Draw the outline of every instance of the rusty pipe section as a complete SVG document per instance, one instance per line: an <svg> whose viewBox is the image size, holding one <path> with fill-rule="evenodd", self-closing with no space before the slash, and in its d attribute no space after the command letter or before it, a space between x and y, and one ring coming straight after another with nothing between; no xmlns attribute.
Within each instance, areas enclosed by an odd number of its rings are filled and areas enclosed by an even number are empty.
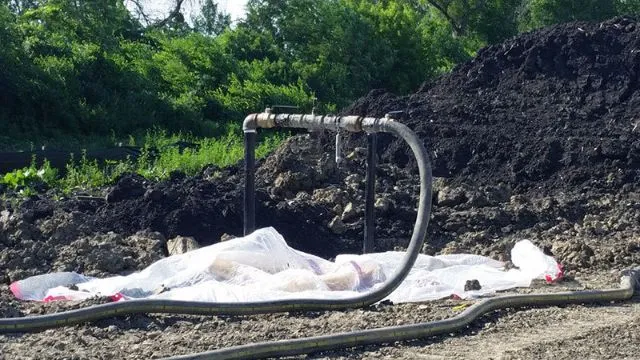
<svg viewBox="0 0 640 360"><path fill-rule="evenodd" d="M386 123L394 120L388 117L382 118L365 117L349 115L350 116L340 116L305 114L287 114L273 113L270 109L266 109L265 112L248 115L243 122L243 132L255 132L257 128L272 128L276 127L287 128L301 128L311 130L330 130L337 131L341 129L352 132L376 132L383 131Z"/></svg>

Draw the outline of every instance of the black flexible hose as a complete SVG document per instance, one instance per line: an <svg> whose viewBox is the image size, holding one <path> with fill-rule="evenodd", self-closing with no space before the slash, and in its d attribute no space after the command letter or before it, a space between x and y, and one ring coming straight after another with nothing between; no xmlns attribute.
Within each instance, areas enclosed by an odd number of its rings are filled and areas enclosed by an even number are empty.
<svg viewBox="0 0 640 360"><path fill-rule="evenodd" d="M532 306L549 306L576 303L603 303L624 300L631 298L638 287L639 268L629 272L622 277L619 289L595 290L544 294L528 294L500 296L483 300L473 305L454 317L437 321L406 325L388 327L311 337L258 343L236 346L194 354L171 357L170 360L203 360L207 359L228 360L241 360L288 356L360 346L404 341L455 332L465 328L475 320L485 314L498 309Z"/></svg>

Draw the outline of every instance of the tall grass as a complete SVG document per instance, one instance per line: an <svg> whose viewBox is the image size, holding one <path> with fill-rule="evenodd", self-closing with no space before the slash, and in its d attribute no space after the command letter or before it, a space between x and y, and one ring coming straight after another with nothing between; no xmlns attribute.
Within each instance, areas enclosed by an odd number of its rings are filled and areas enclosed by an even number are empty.
<svg viewBox="0 0 640 360"><path fill-rule="evenodd" d="M238 132L230 132L225 136L218 138L200 138L187 134L169 134L162 130L151 130L139 141L131 137L127 143L131 146L138 146L142 148L141 154L137 159L130 158L124 161L109 161L101 166L95 161L88 160L85 154L67 164L63 175L58 176L58 172L51 168L47 162L39 169L33 161L31 166L0 176L0 182L15 190L21 190L23 194L33 194L33 185L43 183L64 193L89 192L112 183L124 173L136 173L148 179L158 181L167 179L172 172L180 172L190 175L195 175L207 166L214 165L225 167L241 161L244 155L243 139ZM263 137L256 149L256 156L260 158L265 156L279 145L287 135L275 133ZM189 145L184 147L179 145Z"/></svg>
<svg viewBox="0 0 640 360"><path fill-rule="evenodd" d="M137 163L136 172L147 178L158 180L166 179L170 173L174 171L184 172L188 175L194 175L208 165L228 166L238 162L244 155L243 139L236 133L229 133L225 136L220 138L213 138L195 139L189 136L180 135L168 136L162 132L149 133L145 141L145 147L142 155ZM256 156L260 158L265 156L282 142L284 135L273 134L263 139L256 148ZM197 144L197 148L187 148L182 150L178 147L171 145L181 141ZM150 160L150 147L160 149L159 155L155 160Z"/></svg>

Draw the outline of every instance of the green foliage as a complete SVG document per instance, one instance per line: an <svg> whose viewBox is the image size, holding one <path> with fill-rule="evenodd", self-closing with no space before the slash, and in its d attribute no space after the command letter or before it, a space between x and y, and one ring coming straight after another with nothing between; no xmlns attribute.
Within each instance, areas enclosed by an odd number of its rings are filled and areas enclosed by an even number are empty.
<svg viewBox="0 0 640 360"><path fill-rule="evenodd" d="M105 185L112 180L111 172L112 172L110 168L101 169L96 161L91 161L87 159L86 154L83 153L79 162L71 161L66 167L65 175L60 181L60 185L64 192L79 191L85 191ZM126 167L127 162L123 162Z"/></svg>
<svg viewBox="0 0 640 360"><path fill-rule="evenodd" d="M263 109L269 105L284 104L294 104L303 109L310 109L312 104L312 97L304 91L302 84L292 85L275 85L254 80L249 80L241 81L237 77L233 76L227 89L216 92L216 97L220 104L231 111L240 114L243 109Z"/></svg>
<svg viewBox="0 0 640 360"><path fill-rule="evenodd" d="M196 31L209 35L218 35L220 34L231 25L231 16L218 10L218 4L212 0L205 0L201 7L200 14L193 19L194 27Z"/></svg>
<svg viewBox="0 0 640 360"><path fill-rule="evenodd" d="M156 180L162 180L167 178L171 172L177 171L192 175L197 173L209 165L228 166L236 163L244 157L244 146L243 139L238 131L230 132L219 138L207 138L199 139L189 135L169 135L161 130L156 130L146 134L143 154L129 170L129 172L136 172L145 177ZM261 139L257 146L255 155L259 158L263 157L276 148L284 138L284 135L272 134ZM171 145L178 142L186 142L197 145L193 148L180 149ZM154 157L153 152L158 152Z"/></svg>
<svg viewBox="0 0 640 360"><path fill-rule="evenodd" d="M16 190L22 195L26 197L36 193L31 187L38 184L44 184L47 186L51 186L55 185L58 174L58 170L51 168L51 167L49 162L45 160L41 167L37 167L34 158L30 166L22 169L18 169L3 175L0 179L0 184L3 184L7 186L11 189Z"/></svg>
<svg viewBox="0 0 640 360"><path fill-rule="evenodd" d="M616 5L616 9L618 14L624 14L637 16L640 15L640 0L619 0Z"/></svg>
<svg viewBox="0 0 640 360"><path fill-rule="evenodd" d="M3 47L0 51L0 81L7 86L0 87L0 126L14 137L56 138L67 134L105 136L114 132L120 136L157 126L173 131L186 130L209 136L223 133L228 121L241 121L246 113L261 110L257 108L225 107L220 101L231 102L238 91L238 79L242 85L247 80L250 88L264 88L263 93L282 102L306 105L297 101L311 97L301 87L287 83L273 84L264 76L257 85L246 67L225 49L223 41L196 31L179 32L174 29L150 29L146 31L128 13L122 0L112 0L101 2L79 2L68 0L48 0L35 3L20 1L10 8L0 4L0 19L5 25L0 30ZM213 16L220 21L226 21L223 14L214 15L213 2L204 1L209 10L202 16ZM212 35L214 24L204 22L195 28ZM271 100L265 99L250 104L262 104Z"/></svg>
<svg viewBox="0 0 640 360"><path fill-rule="evenodd" d="M153 180L163 180L168 178L171 173L177 171L193 176L209 165L228 166L236 163L244 157L244 146L240 131L230 132L219 138L198 138L191 135L179 134L169 135L165 130L155 129L147 133L142 141L142 155L136 159L129 159L125 161L112 161L102 164L89 160L84 151L78 160L72 159L66 166L64 173L60 177L58 171L52 168L46 159L39 168L34 159L29 167L13 171L0 176L0 184L3 184L25 196L35 194L34 186L41 184L48 188L55 188L66 194L81 192L88 192L113 183L124 173L136 173ZM278 146L286 135L270 134L261 139L256 149L256 156L261 159ZM173 144L184 142L196 145L192 148L181 149ZM132 138L130 145L137 145Z"/></svg>
<svg viewBox="0 0 640 360"><path fill-rule="evenodd" d="M408 2L422 14L428 14L435 11L447 21L453 32L459 36L475 38L487 43L496 43L517 34L517 13L524 0L409 0Z"/></svg>
<svg viewBox="0 0 640 360"><path fill-rule="evenodd" d="M471 36L461 37L451 36L454 32L452 25L440 14L436 12L431 12L423 17L420 24L419 30L425 40L423 46L423 51L430 54L434 60L435 72L439 74L450 71L455 65L470 59L472 54L483 45L482 41L476 37Z"/></svg>
<svg viewBox="0 0 640 360"><path fill-rule="evenodd" d="M269 67L264 67L264 77L273 81L277 78L286 83L304 83L322 103L343 106L374 88L383 88L400 93L405 93L418 87L420 83L440 73L449 64L468 57L459 53L464 51L463 41L456 40L451 32L440 31L434 38L436 15L429 11L423 13L405 1L332 0L325 1L303 0L254 0L249 2L247 21L239 25L233 36L228 35L227 39L247 39L251 37L257 40L243 42L242 48L232 41L226 41L233 53L242 60L255 62L257 58L269 59ZM432 51L441 49L436 41L444 41L448 47L457 51ZM274 45L266 46L270 40Z"/></svg>
<svg viewBox="0 0 640 360"><path fill-rule="evenodd" d="M151 160L148 151L141 157L136 165L135 171L144 177L156 180L162 180L167 178L171 172L178 171L191 175L196 174L208 165L228 166L237 162L244 156L243 140L239 136L230 134L219 139L202 139L197 141L197 148L193 149L189 148L182 150L176 147L163 147L156 159ZM272 150L273 142L266 142L258 147L256 154L259 156L264 156L266 151Z"/></svg>
<svg viewBox="0 0 640 360"><path fill-rule="evenodd" d="M0 128L4 130L0 142L10 139L26 142L45 139L60 143L60 139L120 138L156 127L174 133L189 132L204 136L225 136L230 124L238 124L249 113L262 110L266 105L289 104L308 112L317 97L321 111L335 111L377 87L400 93L407 93L469 58L484 45L498 42L519 32L567 20L599 20L623 13L640 14L640 0L249 0L247 20L230 27L229 15L220 12L216 0L199 0L202 12L193 19L192 28L179 13L172 20L157 26L143 26L128 11L123 0L84 1L70 0L0 0Z"/></svg>

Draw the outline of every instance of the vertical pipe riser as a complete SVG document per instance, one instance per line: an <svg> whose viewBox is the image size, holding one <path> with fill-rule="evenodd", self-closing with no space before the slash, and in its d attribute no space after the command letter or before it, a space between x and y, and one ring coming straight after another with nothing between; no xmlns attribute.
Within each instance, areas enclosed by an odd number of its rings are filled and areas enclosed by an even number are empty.
<svg viewBox="0 0 640 360"><path fill-rule="evenodd" d="M374 251L375 225L374 218L375 207L374 209L375 195L375 186L376 178L375 174L377 165L376 162L377 134L375 133L370 133L367 138L368 142L366 179L365 198L365 215L364 236L363 253L370 253Z"/></svg>
<svg viewBox="0 0 640 360"><path fill-rule="evenodd" d="M339 167L341 166L343 162L342 149L342 140L340 132L336 132L335 143L335 158L336 166Z"/></svg>
<svg viewBox="0 0 640 360"><path fill-rule="evenodd" d="M244 236L248 235L255 230L255 157L256 131L245 131L244 136L245 177L244 200Z"/></svg>

